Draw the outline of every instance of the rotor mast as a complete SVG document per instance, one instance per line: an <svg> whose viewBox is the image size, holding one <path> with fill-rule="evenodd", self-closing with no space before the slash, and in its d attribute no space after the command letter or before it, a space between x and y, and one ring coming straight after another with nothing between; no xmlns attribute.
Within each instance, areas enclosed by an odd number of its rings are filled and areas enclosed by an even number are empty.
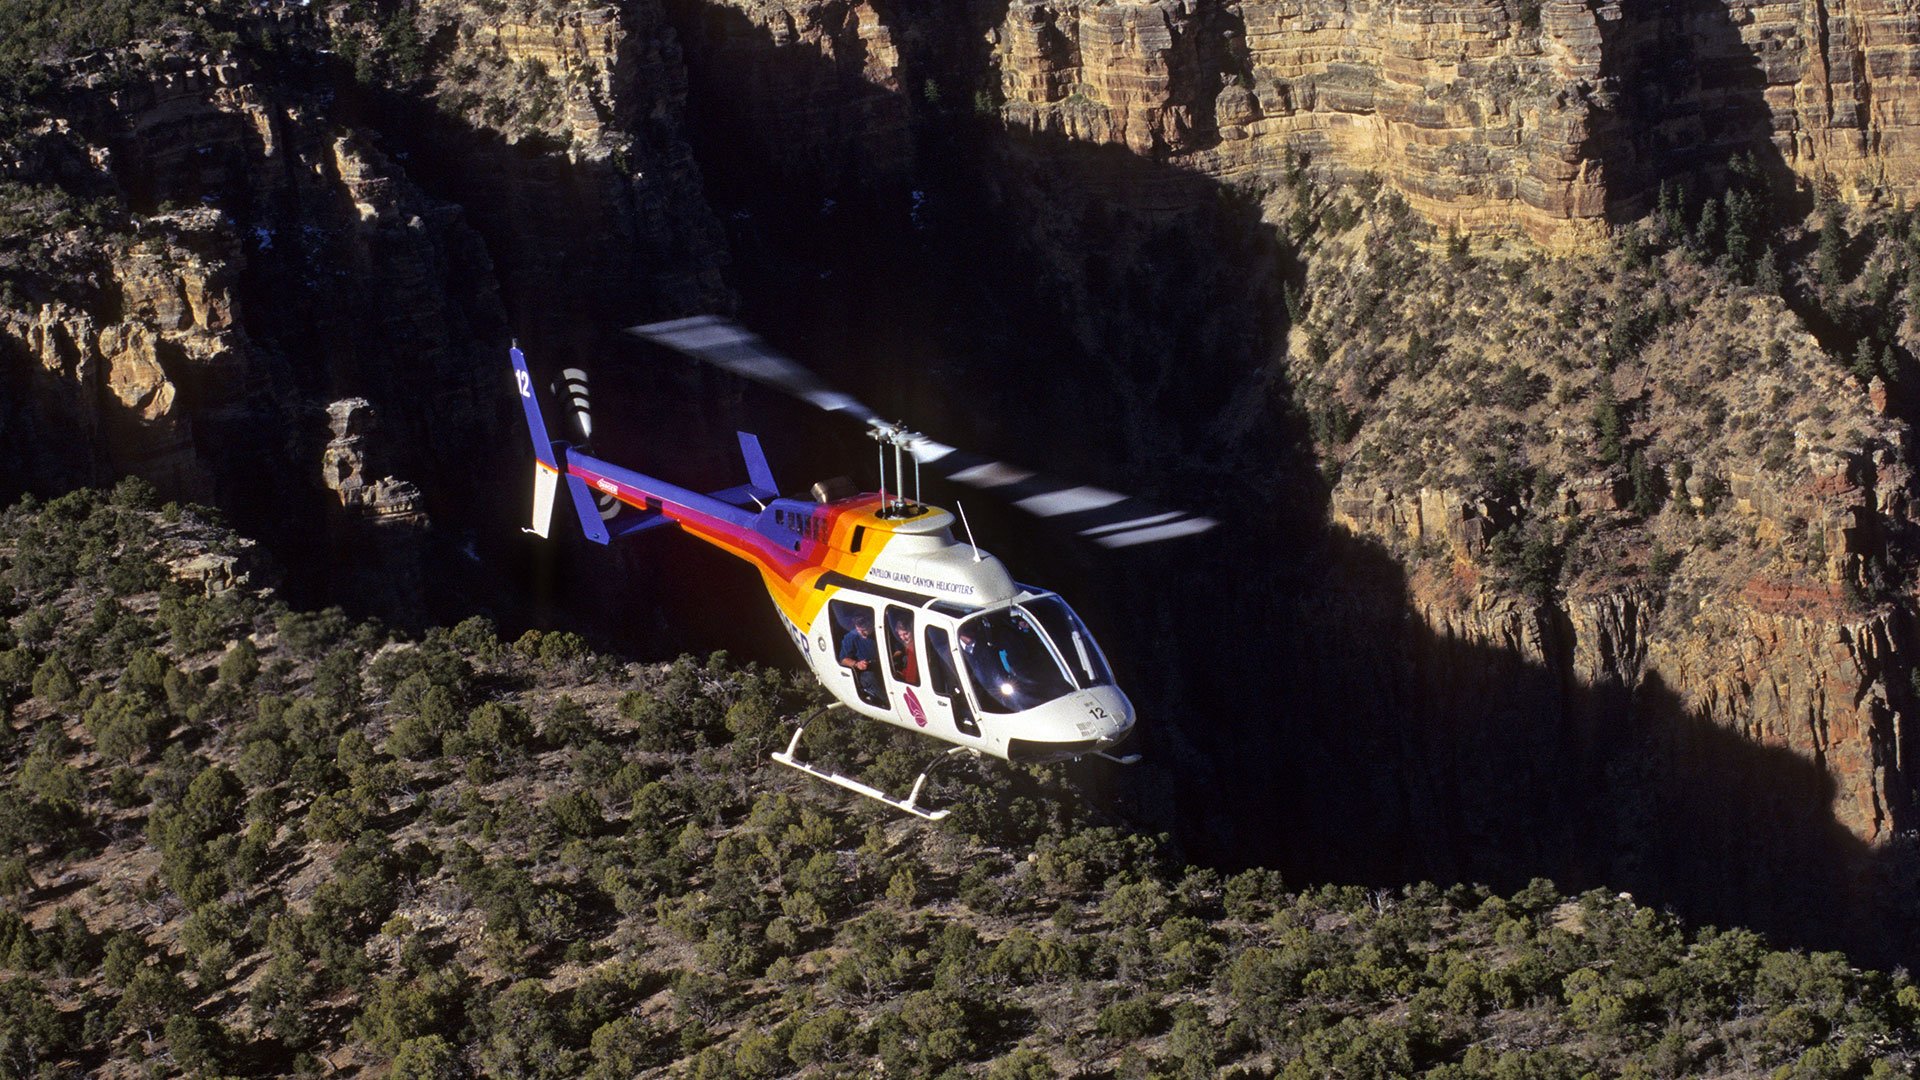
<svg viewBox="0 0 1920 1080"><path fill-rule="evenodd" d="M887 422L875 419L869 421L868 436L876 441L880 468L880 490L882 506L878 513L883 517L915 517L928 509L920 502L919 458L911 453L910 447L917 442L924 440L925 436L909 429L901 421ZM912 457L915 465L913 490L910 499L906 494L904 462L907 457ZM893 450L893 484L889 486L886 449L891 446Z"/></svg>

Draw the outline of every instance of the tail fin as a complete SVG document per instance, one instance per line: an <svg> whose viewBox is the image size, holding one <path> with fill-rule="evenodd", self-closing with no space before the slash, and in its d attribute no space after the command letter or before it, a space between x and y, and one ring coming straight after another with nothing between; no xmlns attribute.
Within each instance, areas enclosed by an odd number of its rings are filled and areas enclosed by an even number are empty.
<svg viewBox="0 0 1920 1080"><path fill-rule="evenodd" d="M536 460L534 475L534 501L531 528L527 530L543 538L548 537L560 473L555 447L544 421L524 355L516 344L510 348L510 356L515 370L516 386L523 408Z"/></svg>
<svg viewBox="0 0 1920 1080"><path fill-rule="evenodd" d="M745 432L737 432L738 441L749 475L749 483L710 493L711 497L732 506L744 509L764 509L767 502L779 496L768 461L756 435Z"/></svg>

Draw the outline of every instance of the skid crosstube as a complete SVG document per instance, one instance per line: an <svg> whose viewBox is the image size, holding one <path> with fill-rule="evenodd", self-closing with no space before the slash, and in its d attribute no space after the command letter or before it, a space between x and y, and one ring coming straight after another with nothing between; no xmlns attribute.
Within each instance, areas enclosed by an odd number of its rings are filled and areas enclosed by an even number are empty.
<svg viewBox="0 0 1920 1080"><path fill-rule="evenodd" d="M937 821L949 816L951 809L926 810L917 803L927 778L934 769L957 754L974 752L969 748L958 746L950 748L925 769L917 777L909 794L904 800L891 797L878 789L854 779L824 770L797 758L796 753L807 723L814 718L810 715L795 730L786 750L769 755L774 761L901 811L929 821Z"/></svg>

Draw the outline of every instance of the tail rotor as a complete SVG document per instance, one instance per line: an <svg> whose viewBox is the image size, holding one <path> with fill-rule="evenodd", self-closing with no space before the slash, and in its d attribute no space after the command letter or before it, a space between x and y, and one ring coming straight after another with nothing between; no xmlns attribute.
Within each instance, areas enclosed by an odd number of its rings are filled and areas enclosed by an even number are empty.
<svg viewBox="0 0 1920 1080"><path fill-rule="evenodd" d="M591 415L591 397L588 376L583 368L569 367L561 372L561 383L556 389L556 396L569 402L571 406L569 416L578 447L584 452L591 453L591 443L593 431ZM621 504L610 495L602 491L594 490L594 502L602 521L612 520L619 512Z"/></svg>

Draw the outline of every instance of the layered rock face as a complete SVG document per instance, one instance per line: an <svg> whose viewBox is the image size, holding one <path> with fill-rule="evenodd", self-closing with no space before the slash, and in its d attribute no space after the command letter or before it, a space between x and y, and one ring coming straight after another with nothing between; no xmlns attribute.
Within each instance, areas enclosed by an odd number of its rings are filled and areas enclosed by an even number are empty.
<svg viewBox="0 0 1920 1080"><path fill-rule="evenodd" d="M1888 541L1914 523L1903 426L1830 359L1780 300L1732 285L1676 256L1638 270L1577 258L1516 264L1436 261L1392 239L1393 228L1381 224L1327 240L1304 293L1309 313L1294 335L1287 369L1309 411L1355 417L1331 425L1322 454L1335 482L1328 509L1335 527L1379 544L1408 570L1403 590L1430 637L1513 650L1575 687L1618 687L1623 720L1658 698L1667 723L1703 722L1756 748L1777 748L1815 767L1828 788L1799 804L1802 828L1833 820L1861 844L1882 844L1913 825L1915 783L1905 719L1916 707L1909 679L1916 642L1889 594ZM1643 342L1609 360L1609 327L1639 316L1652 328ZM1474 297L1470 311L1436 311L1428 305L1446 278ZM1565 554L1552 569L1529 564L1526 543ZM1384 266L1400 287L1381 291L1372 272ZM1551 632L1530 635L1515 628L1545 619Z"/></svg>
<svg viewBox="0 0 1920 1080"><path fill-rule="evenodd" d="M489 521L514 509L495 494L521 443L500 354L514 335L553 365L600 352L620 326L651 317L726 307L720 237L678 126L685 76L657 9L577 5L492 11L441 3L418 12L419 34L448 44L450 52L403 97L329 59L372 47L366 29L291 4L268 9L248 24L249 46L227 55L152 48L92 56L66 66L35 130L9 139L0 158L10 208L31 225L0 256L0 351L12 387L0 437L16 464L6 486L54 490L140 472L170 496L218 502L275 544L310 542L308 523L339 498L318 481L329 438L326 403L357 395L378 411L394 470L423 485L403 498L374 485L371 505L386 520L424 528L429 500L448 525Z"/></svg>
<svg viewBox="0 0 1920 1080"><path fill-rule="evenodd" d="M494 411L473 375L474 322L498 319L487 261L455 209L425 198L362 134L338 131L315 99L260 83L239 63L201 56L154 75L115 79L94 90L77 75L66 118L52 124L35 149L58 148L65 189L110 195L132 210L69 236L70 259L52 239L12 263L8 337L67 389L35 397L67 438L15 446L24 467L13 482L39 486L70 456L93 463L89 482L127 471L146 472L171 496L211 498L271 515L271 506L246 507L247 498L278 486L266 474L278 468L309 475L327 431L307 415L311 394L349 386L396 401L396 411L417 433L437 424L449 449L472 445L492 428ZM45 171L18 160L12 174L45 182Z"/></svg>
<svg viewBox="0 0 1920 1080"><path fill-rule="evenodd" d="M1538 240L1569 244L1592 236L1609 218L1642 209L1652 184L1688 169L1719 167L1730 155L1763 147L1776 172L1812 182L1831 177L1851 199L1914 193L1920 186L1920 156L1915 153L1914 31L1902 5L1891 3L1600 3L1548 0L1526 16L1503 2L1205 4L1196 0L1082 5L1016 2L991 32L1007 122L1131 149L1221 177L1275 177L1294 153L1351 175L1375 171L1435 221L1463 225L1518 225Z"/></svg>
<svg viewBox="0 0 1920 1080"><path fill-rule="evenodd" d="M1352 175L1375 171L1432 218L1470 223L1522 225L1538 238L1554 238L1602 220L1608 197L1593 130L1605 105L1595 100L1603 60L1594 13L1577 3L1547 4L1541 27L1521 27L1502 3L1244 4L1153 3L1076 6L1016 2L994 34L1007 122L1085 140L1122 143L1137 153L1183 164L1218 177L1276 178L1301 156Z"/></svg>
<svg viewBox="0 0 1920 1080"><path fill-rule="evenodd" d="M190 498L206 499L212 495L212 476L194 447L194 420L189 403L219 399L220 389L244 374L248 364L246 342L234 326L231 238L218 229L216 213L194 209L148 220L145 235L91 249L77 236L52 251L53 261L74 273L99 300L69 295L32 308L0 311L0 333L23 362L9 374L18 390L8 405L7 441L28 470L44 468L67 483L100 483L129 471Z"/></svg>
<svg viewBox="0 0 1920 1080"><path fill-rule="evenodd" d="M437 194L459 202L493 258L514 334L557 368L598 354L619 326L685 312L724 310L732 301L719 273L725 262L725 238L701 191L701 177L681 126L688 88L676 41L657 3L517 5L496 9L455 2L423 4L416 22L424 35L451 42L451 51L434 66L430 98L437 111L387 133L408 147L424 182Z"/></svg>

